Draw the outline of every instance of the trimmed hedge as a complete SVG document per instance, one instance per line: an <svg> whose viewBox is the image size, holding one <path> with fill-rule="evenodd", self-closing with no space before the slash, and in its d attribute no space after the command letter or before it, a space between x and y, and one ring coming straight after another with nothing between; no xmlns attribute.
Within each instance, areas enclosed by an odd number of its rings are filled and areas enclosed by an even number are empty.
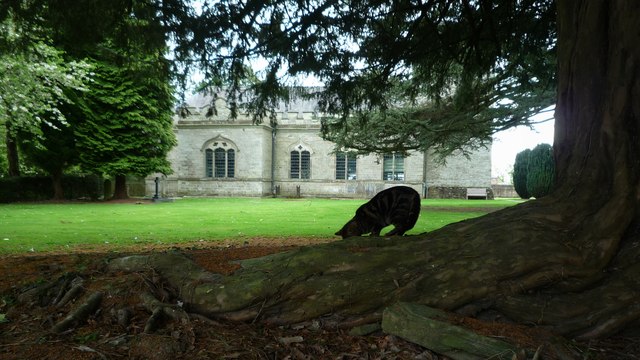
<svg viewBox="0 0 640 360"><path fill-rule="evenodd" d="M514 188L517 194L523 199L529 199L531 196L528 191L527 186L527 176L529 164L529 160L531 151L530 149L525 149L517 154L515 159L513 173L513 182Z"/></svg>
<svg viewBox="0 0 640 360"><path fill-rule="evenodd" d="M536 198L540 198L550 193L555 183L555 165L552 146L548 144L538 144L531 152L529 158L529 169L527 173L527 190L530 195Z"/></svg>
<svg viewBox="0 0 640 360"><path fill-rule="evenodd" d="M53 198L53 187L51 177L35 176L33 177L22 177L0 178L0 202L5 203L27 201L41 201ZM103 195L103 180L100 176L94 175L86 175L82 176L71 175L63 177L62 182L64 193L64 197L69 200L73 199L86 198L96 200Z"/></svg>
<svg viewBox="0 0 640 360"><path fill-rule="evenodd" d="M513 178L514 189L522 199L527 199L531 197L540 198L550 193L555 183L555 166L552 146L548 144L539 144L533 150L527 149L517 154L514 165Z"/></svg>

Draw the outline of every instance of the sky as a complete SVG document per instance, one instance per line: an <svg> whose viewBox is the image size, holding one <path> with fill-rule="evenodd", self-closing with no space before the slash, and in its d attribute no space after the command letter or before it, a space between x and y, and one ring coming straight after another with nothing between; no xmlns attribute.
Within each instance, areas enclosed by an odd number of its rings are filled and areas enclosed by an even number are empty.
<svg viewBox="0 0 640 360"><path fill-rule="evenodd" d="M533 149L537 144L545 143L553 145L554 127L554 121L552 117L551 120L537 124L533 129L522 126L503 131L494 135L494 139L492 147L492 177L504 178L504 183L511 183L511 173L516 155L520 152L526 149ZM546 112L532 117L532 120L537 121L553 116L553 107Z"/></svg>

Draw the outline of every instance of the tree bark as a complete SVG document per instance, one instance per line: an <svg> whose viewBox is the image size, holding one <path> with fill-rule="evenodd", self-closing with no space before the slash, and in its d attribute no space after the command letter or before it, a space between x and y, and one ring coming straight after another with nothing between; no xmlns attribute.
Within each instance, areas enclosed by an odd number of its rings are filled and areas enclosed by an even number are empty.
<svg viewBox="0 0 640 360"><path fill-rule="evenodd" d="M546 197L443 228L421 236L382 238L355 238L241 262L242 268L230 276L208 274L179 254L121 258L110 264L116 270L142 270L152 266L174 285L193 311L213 317L242 321L260 321L277 324L294 323L321 317L326 325L351 326L380 320L384 308L399 301L416 303L444 310L475 314L488 309L501 312L516 322L544 325L561 334L585 339L608 336L625 328L640 326L640 265L636 264L640 252L640 96L640 1L559 0L558 5L558 95L555 144L557 182L555 191Z"/></svg>
<svg viewBox="0 0 640 360"><path fill-rule="evenodd" d="M15 177L20 176L19 161L18 149L17 144L11 130L11 126L9 121L5 122L6 131L5 138L7 151L8 171L8 177Z"/></svg>
<svg viewBox="0 0 640 360"><path fill-rule="evenodd" d="M126 181L126 176L124 175L116 175L115 178L115 186L114 190L113 199L127 199L129 198L127 190Z"/></svg>
<svg viewBox="0 0 640 360"><path fill-rule="evenodd" d="M116 260L109 265L115 270L140 271L153 267L175 287L193 311L216 318L240 321L262 321L275 324L295 323L322 316L326 325L348 327L380 320L384 307L399 301L418 303L441 309L472 314L488 309L500 311L515 321L551 326L560 334L588 337L609 335L605 328L611 325L611 319L618 319L611 330L638 323L640 278L632 275L638 268L629 261L640 255L640 243L636 235L626 246L626 260L618 257L614 268L590 268L587 253L567 243L564 239L571 236L554 217L544 215L550 208L540 207L540 202L531 202L482 217L452 225L425 235L410 237L374 238L356 238L240 262L243 267L231 276L209 274L199 269L188 259L178 254L129 257Z"/></svg>
<svg viewBox="0 0 640 360"><path fill-rule="evenodd" d="M54 193L53 198L55 200L63 200L64 198L64 189L62 183L63 172L62 169L58 169L60 170L55 170L51 172L51 176Z"/></svg>

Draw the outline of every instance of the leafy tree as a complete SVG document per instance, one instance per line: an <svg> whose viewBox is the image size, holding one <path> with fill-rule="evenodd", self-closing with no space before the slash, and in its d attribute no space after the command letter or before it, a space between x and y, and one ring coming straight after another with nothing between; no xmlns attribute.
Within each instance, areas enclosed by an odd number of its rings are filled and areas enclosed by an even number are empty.
<svg viewBox="0 0 640 360"><path fill-rule="evenodd" d="M116 197L126 197L125 174L147 175L152 172L170 172L170 167L165 158L168 151L176 142L171 129L172 93L168 83L170 79L167 64L162 55L166 45L163 31L159 31L156 8L144 2L123 1L106 4L82 0L69 7L63 2L41 2L36 0L32 10L35 15L26 12L21 1L8 5L6 24L18 24L14 28L23 29L38 36L50 35L51 41L67 52L48 46L49 56L42 56L45 69L54 69L61 64L77 68L78 61L64 61L63 57L94 58L92 64L98 77L88 85L90 91L84 97L80 92L86 90L73 83L64 83L33 71L28 62L17 62L15 67L24 70L13 78L6 78L7 84L16 84L17 80L24 72L34 76L41 91L31 91L33 98L42 93L49 96L29 102L41 111L41 118L53 118L42 126L37 122L23 121L31 127L20 130L26 140L22 145L35 160L48 151L53 156L62 156L59 162L53 161L42 163L49 171L53 164L69 163L61 148L46 148L35 140L45 137L42 129L60 130L67 125L65 115L58 109L60 104L69 103L67 96L74 97L76 108L68 107L69 111L80 111L85 113L75 117L73 138L69 146L74 147L76 139L83 167L89 171L113 174L116 178ZM24 49L41 49L41 44L26 37ZM23 87L14 89L17 97L24 99L29 90ZM60 76L81 81L83 77L68 71ZM34 112L19 103L18 109L25 109L26 118ZM62 146L60 137L46 145ZM16 52L7 42L12 57ZM9 124L14 126L18 121L14 120ZM44 78L48 81L37 82Z"/></svg>
<svg viewBox="0 0 640 360"><path fill-rule="evenodd" d="M64 171L78 162L78 155L75 146L75 141L73 129L70 125L62 123L55 118L41 124L41 134L37 136L30 132L18 132L19 145L28 162L43 170L51 177L53 186L54 194L53 199L58 200L64 199L64 191L62 183L62 178Z"/></svg>
<svg viewBox="0 0 640 360"><path fill-rule="evenodd" d="M166 156L176 142L172 127L172 112L173 96L166 77L159 76L157 72L164 71L159 59L149 58L147 63L136 63L137 69L119 65L112 59L105 61L95 61L95 79L87 95L86 110L87 117L76 126L77 143L82 166L88 170L114 175L116 179L114 198L126 198L126 175L146 176L153 172L170 173L171 168Z"/></svg>
<svg viewBox="0 0 640 360"><path fill-rule="evenodd" d="M36 35L28 33L14 22L12 16L0 20L0 44L11 51L2 51L0 57L0 121L6 129L5 142L9 176L18 176L20 172L16 132L30 133L31 146L40 147L44 146L39 141L42 137L42 129L53 126L54 121L63 126L67 124L65 114L59 109L70 102L64 90L84 91L90 66L84 61L67 61L63 52L52 46L47 38L40 38Z"/></svg>
<svg viewBox="0 0 640 360"><path fill-rule="evenodd" d="M526 184L527 192L532 196L536 198L540 198L547 195L552 191L555 180L555 165L553 157L553 149L551 145L547 144L540 144L530 151L528 163L528 169L526 173Z"/></svg>
<svg viewBox="0 0 640 360"><path fill-rule="evenodd" d="M83 27L67 21L62 39L67 41L66 47L73 48L74 53L85 52L92 58L96 67L96 78L86 104L91 113L78 128L78 146L83 167L115 176L114 198L128 198L126 191L126 175L146 176L153 172L170 173L172 169L165 157L176 141L172 128L173 92L169 83L170 79L169 65L163 56L166 49L166 40L162 22L171 23L170 16L165 6L178 13L180 8L177 2L158 3L143 1L118 1L114 4L104 4L89 0L83 0L91 9L104 14L96 32L82 35L79 41L72 41ZM55 23L60 10L74 18L84 16L80 7L61 7L55 6L49 13Z"/></svg>
<svg viewBox="0 0 640 360"><path fill-rule="evenodd" d="M57 116L48 117L41 125L41 133L37 135L28 131L18 131L17 136L19 147L27 163L51 176L54 192L53 199L60 200L64 199L63 176L68 170L76 168L80 160L79 154L76 145L76 127L83 122L86 117L87 109L83 107L85 91L78 91L68 90L64 92L69 101L59 105L59 109L66 121L62 122Z"/></svg>
<svg viewBox="0 0 640 360"><path fill-rule="evenodd" d="M5 141L0 141L0 178L8 176L8 169L7 148L6 141L7 139L5 135L6 129L5 127L0 126L0 139L5 139Z"/></svg>
<svg viewBox="0 0 640 360"><path fill-rule="evenodd" d="M513 182L514 188L517 194L523 199L529 199L531 196L528 190L527 185L527 178L529 166L530 159L531 149L525 149L517 154L515 159L513 173Z"/></svg>

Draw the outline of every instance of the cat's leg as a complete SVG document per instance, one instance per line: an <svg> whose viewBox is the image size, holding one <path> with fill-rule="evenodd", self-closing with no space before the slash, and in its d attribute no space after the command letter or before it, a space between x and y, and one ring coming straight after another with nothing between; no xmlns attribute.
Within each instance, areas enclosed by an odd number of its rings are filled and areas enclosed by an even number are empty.
<svg viewBox="0 0 640 360"><path fill-rule="evenodd" d="M375 226L372 230L370 234L370 236L380 236L380 232L382 229L381 227L377 226Z"/></svg>
<svg viewBox="0 0 640 360"><path fill-rule="evenodd" d="M415 223L415 221L411 221L407 222L408 221L404 218L399 221L391 224L395 227L384 236L403 236L406 232L412 228Z"/></svg>
<svg viewBox="0 0 640 360"><path fill-rule="evenodd" d="M406 230L405 231L402 227L396 226L392 230L385 234L385 236L393 236L395 235L402 236Z"/></svg>

